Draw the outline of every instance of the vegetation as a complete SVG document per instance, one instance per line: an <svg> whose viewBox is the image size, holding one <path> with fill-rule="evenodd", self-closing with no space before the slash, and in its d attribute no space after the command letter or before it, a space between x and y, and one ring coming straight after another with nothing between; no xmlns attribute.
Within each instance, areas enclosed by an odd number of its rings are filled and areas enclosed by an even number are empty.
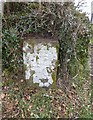
<svg viewBox="0 0 93 120"><path fill-rule="evenodd" d="M34 118L75 118L92 118L91 113L91 87L90 70L88 62L88 49L90 38L92 42L92 33L91 35L92 29L91 24L88 19L84 13L80 13L76 8L73 3L40 3L42 4L36 3L16 3L5 3L4 8L3 24L2 31L3 36L2 45L2 53L3 81L3 85L2 87L4 92L1 95L3 106L3 118ZM57 50L58 51L57 72L56 76L53 72L52 76L55 81L57 85L55 87L51 88L47 91L43 88L42 89L35 87L31 88L27 82L24 77L23 60L22 56L23 52L22 50L23 44L24 39L29 36L49 38L57 38L59 43ZM38 55L35 59L38 60ZM20 9L23 8L25 9Z"/></svg>

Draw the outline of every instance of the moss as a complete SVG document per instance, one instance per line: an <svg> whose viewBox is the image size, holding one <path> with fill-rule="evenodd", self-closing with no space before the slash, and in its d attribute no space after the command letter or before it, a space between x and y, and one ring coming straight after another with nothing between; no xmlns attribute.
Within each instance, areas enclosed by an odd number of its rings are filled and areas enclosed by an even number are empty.
<svg viewBox="0 0 93 120"><path fill-rule="evenodd" d="M52 87L55 88L56 86L56 73L57 72L53 71L51 77L52 75L53 82Z"/></svg>
<svg viewBox="0 0 93 120"><path fill-rule="evenodd" d="M36 59L37 62L39 58L37 54Z"/></svg>
<svg viewBox="0 0 93 120"><path fill-rule="evenodd" d="M36 74L35 73L34 69L32 72L32 75Z"/></svg>
<svg viewBox="0 0 93 120"><path fill-rule="evenodd" d="M30 88L35 88L39 89L40 88L38 83L33 83L33 79L32 75L28 81L27 79L27 86L32 87Z"/></svg>
<svg viewBox="0 0 93 120"><path fill-rule="evenodd" d="M33 70L31 70L31 75L30 80L32 84L33 82L32 83L33 80L33 76L35 73L35 71Z"/></svg>
<svg viewBox="0 0 93 120"><path fill-rule="evenodd" d="M57 43L55 46L57 53L58 55L59 51L59 45Z"/></svg>
<svg viewBox="0 0 93 120"><path fill-rule="evenodd" d="M47 50L49 50L49 46L47 44Z"/></svg>
<svg viewBox="0 0 93 120"><path fill-rule="evenodd" d="M24 70L28 69L27 68L27 65L25 63L24 65Z"/></svg>
<svg viewBox="0 0 93 120"><path fill-rule="evenodd" d="M36 41L32 39L27 42L32 46L33 50L36 43Z"/></svg>
<svg viewBox="0 0 93 120"><path fill-rule="evenodd" d="M91 38L90 43L93 44L93 39L92 40Z"/></svg>
<svg viewBox="0 0 93 120"><path fill-rule="evenodd" d="M58 59L55 64L57 69L57 66L58 68L59 63Z"/></svg>
<svg viewBox="0 0 93 120"><path fill-rule="evenodd" d="M39 97L40 97L46 93L46 90L44 88L40 87L38 87L39 92L33 95L34 96L38 98ZM37 88L37 87L36 86L36 88Z"/></svg>
<svg viewBox="0 0 93 120"><path fill-rule="evenodd" d="M33 70L31 70L31 75L29 79L28 81L27 79L28 86L32 86L30 87L34 88L32 87L36 86L33 82L33 76L35 73L35 71ZM33 86L33 84L34 84L34 85Z"/></svg>
<svg viewBox="0 0 93 120"><path fill-rule="evenodd" d="M38 48L37 51L38 55L39 53L39 52L41 49L42 48Z"/></svg>

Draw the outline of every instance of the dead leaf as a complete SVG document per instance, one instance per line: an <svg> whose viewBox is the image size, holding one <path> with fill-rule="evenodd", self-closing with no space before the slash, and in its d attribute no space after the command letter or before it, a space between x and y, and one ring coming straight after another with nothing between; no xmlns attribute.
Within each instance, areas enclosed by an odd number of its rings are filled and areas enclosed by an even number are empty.
<svg viewBox="0 0 93 120"><path fill-rule="evenodd" d="M29 107L30 110L32 107L32 103Z"/></svg>
<svg viewBox="0 0 93 120"><path fill-rule="evenodd" d="M26 97L28 101L29 99L30 101L31 97L29 95Z"/></svg>
<svg viewBox="0 0 93 120"><path fill-rule="evenodd" d="M58 110L61 110L61 106L60 107L59 105Z"/></svg>
<svg viewBox="0 0 93 120"><path fill-rule="evenodd" d="M61 107L64 108L67 106L64 104L62 104Z"/></svg>
<svg viewBox="0 0 93 120"><path fill-rule="evenodd" d="M1 93L0 98L0 100L4 98L5 96L5 94L3 93Z"/></svg>
<svg viewBox="0 0 93 120"><path fill-rule="evenodd" d="M19 105L17 104L19 103L17 99L15 101L15 105Z"/></svg>
<svg viewBox="0 0 93 120"><path fill-rule="evenodd" d="M40 111L41 113L43 110L43 108L41 108Z"/></svg>
<svg viewBox="0 0 93 120"><path fill-rule="evenodd" d="M18 91L20 89L17 87L15 87L14 90Z"/></svg>
<svg viewBox="0 0 93 120"><path fill-rule="evenodd" d="M72 99L72 96L71 95L67 95L69 99L73 100Z"/></svg>

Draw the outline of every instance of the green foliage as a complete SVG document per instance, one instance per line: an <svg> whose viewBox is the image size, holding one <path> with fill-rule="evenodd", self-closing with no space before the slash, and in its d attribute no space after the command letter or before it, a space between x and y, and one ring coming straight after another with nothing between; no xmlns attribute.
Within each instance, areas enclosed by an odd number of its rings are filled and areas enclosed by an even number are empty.
<svg viewBox="0 0 93 120"><path fill-rule="evenodd" d="M10 70L8 71L13 71L15 68L16 70L20 67L18 66L21 66L22 62L22 54L20 41L17 35L17 31L15 29L11 28L9 29L11 30L5 29L3 29L3 34L2 47L3 51L2 52L2 59L3 69L6 68Z"/></svg>
<svg viewBox="0 0 93 120"><path fill-rule="evenodd" d="M56 71L53 71L51 77L52 75L53 83L53 87L56 88Z"/></svg>
<svg viewBox="0 0 93 120"><path fill-rule="evenodd" d="M37 62L39 58L37 54L36 59Z"/></svg>
<svg viewBox="0 0 93 120"><path fill-rule="evenodd" d="M69 75L73 77L76 75L78 70L79 70L80 66L84 65L88 56L88 45L90 37L90 24L88 19L85 15L85 14L79 12L76 8L73 3L68 2L63 4L55 3L41 3L41 7L39 9L39 3L23 3L22 6L25 6L25 10L17 11L21 8L18 7L21 6L17 3L13 3L14 8L11 5L10 11L12 14L8 16L7 15L3 17L3 34L4 38L3 43L3 68L5 67L9 67L8 63L12 65L16 65L19 64L15 59L14 57L19 56L20 52L16 51L19 50L20 46L19 46L21 38L23 38L28 35L36 36L38 35L44 37L53 37L58 39L59 41L59 46L57 47L58 55L58 73L68 72ZM60 70L65 68L64 67L68 70L64 70ZM12 49L13 49L13 53L11 54ZM14 28L14 31L13 29L11 30L10 28Z"/></svg>
<svg viewBox="0 0 93 120"><path fill-rule="evenodd" d="M75 6L71 3L64 3L62 7L63 11L63 13L60 13L60 17L63 18L60 25L59 34L59 53L58 57L60 65L59 69L59 73L60 73L64 74L65 72L69 74L71 78L72 77L75 76L80 69L80 65L81 66L85 64L88 57L88 45L90 41L91 35L90 31L91 31L90 27L90 23L88 19L85 15L86 14L80 13L80 12L76 10ZM63 77L64 75L58 76L61 77L63 80ZM83 68L82 72L84 70Z"/></svg>
<svg viewBox="0 0 93 120"><path fill-rule="evenodd" d="M29 4L23 3L14 3L10 5L10 11L11 15L7 16L7 13L5 15L3 19L3 28L2 33L3 31L2 49L3 71L6 67L7 69L5 71L7 75L7 80L9 76L9 80L5 81L5 87L3 87L7 93L6 95L7 96L9 101L9 96L13 101L14 105L17 111L18 108L17 114L13 114L15 110L13 107L11 114L15 117L16 115L20 118L30 117L39 118L64 117L62 116L69 117L76 117L76 116L81 118L83 117L90 118L91 114L90 111L90 95L88 94L86 98L89 100L86 104L85 101L85 96L86 92L90 89L87 89L87 91L84 91L84 88L88 88L89 86L90 81L89 76L88 55L88 45L90 37L90 31L91 29L90 24L87 17L83 14L76 10L76 9L72 3L66 3L62 4L56 3L41 3L41 9L39 8L39 4L37 3L27 3ZM31 90L30 93L25 83L23 84L22 82L18 83L14 83L14 79L10 77L9 71L16 72L23 66L22 62L22 43L21 38L29 34L32 35L39 35L45 37L50 36L55 38L56 36L59 40L59 44L57 48L58 54L58 56L57 67L58 65L61 79L65 68L65 72L68 72L72 79L70 79L72 83L73 87L72 91L68 89L70 91L66 91L66 94L61 90L58 89L54 91L50 90L48 96L44 96L44 92L42 93L38 92L37 94L33 95L36 92ZM56 76L54 72L52 73L52 77L56 82ZM68 99L67 94L71 95ZM20 6L20 5L22 5L22 10ZM34 74L34 71L32 71L32 74ZM38 61L38 56L36 58ZM5 12L6 12L8 11L6 9ZM30 89L32 88L30 85ZM23 8L24 5L24 10ZM82 86L85 85L87 86ZM5 89L7 88L8 90ZM52 102L51 100L52 97ZM8 116L9 118L9 113Z"/></svg>
<svg viewBox="0 0 93 120"><path fill-rule="evenodd" d="M93 44L93 37L90 41L91 44Z"/></svg>

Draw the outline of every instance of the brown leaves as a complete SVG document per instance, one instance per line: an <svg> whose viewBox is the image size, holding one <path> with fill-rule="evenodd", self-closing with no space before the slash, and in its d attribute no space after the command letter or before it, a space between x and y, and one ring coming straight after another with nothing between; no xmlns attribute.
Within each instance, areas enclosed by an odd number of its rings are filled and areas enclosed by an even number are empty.
<svg viewBox="0 0 93 120"><path fill-rule="evenodd" d="M28 112L30 112L33 106L32 103L30 103L28 109L27 108Z"/></svg>
<svg viewBox="0 0 93 120"><path fill-rule="evenodd" d="M66 96L71 100L72 100L72 96L73 95L69 94Z"/></svg>
<svg viewBox="0 0 93 120"><path fill-rule="evenodd" d="M20 89L22 88L17 85L16 85L12 88L12 92L10 91L8 86L8 90L4 90L7 92L0 95L0 99L3 99L4 102L3 106L4 110L3 114L4 112L5 117L8 117L8 115L15 117L19 117L19 115L23 118L25 118L27 114L28 117L33 116L39 116L38 114L44 115L49 114L50 114L50 118L52 116L59 118L65 118L67 116L71 117L77 114L78 117L78 115L77 111L81 111L81 106L82 102L80 97L77 92L76 89L72 88L67 90L65 94L61 89L49 89L49 91L47 91L48 96L46 96L42 98L42 96L40 96L40 91L38 89L34 88L27 87L27 88L22 90ZM51 111L51 115L49 111L49 109ZM21 80L21 84L23 81L24 80ZM16 96L16 100L15 98ZM51 105L51 109L50 107ZM47 102L48 101L50 102Z"/></svg>
<svg viewBox="0 0 93 120"><path fill-rule="evenodd" d="M19 91L19 88L18 87L14 87L15 92L16 91Z"/></svg>
<svg viewBox="0 0 93 120"><path fill-rule="evenodd" d="M19 102L16 98L15 103L15 105L18 105Z"/></svg>
<svg viewBox="0 0 93 120"><path fill-rule="evenodd" d="M0 95L0 101L6 96L4 95L6 94L2 93Z"/></svg>

